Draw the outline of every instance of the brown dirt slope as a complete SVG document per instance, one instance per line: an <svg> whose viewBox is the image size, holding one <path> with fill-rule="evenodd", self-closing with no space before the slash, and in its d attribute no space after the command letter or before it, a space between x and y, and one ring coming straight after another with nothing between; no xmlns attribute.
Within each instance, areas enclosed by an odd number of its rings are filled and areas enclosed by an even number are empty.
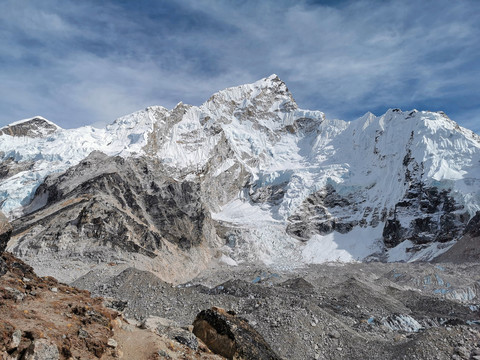
<svg viewBox="0 0 480 360"><path fill-rule="evenodd" d="M205 346L199 346L196 351L175 341L129 324L119 313L103 306L103 298L92 298L89 292L60 283L51 277L40 278L34 273L32 268L5 251L0 257L0 359L112 359L116 358L133 359L158 359L162 358L181 359L220 359L208 351Z"/></svg>

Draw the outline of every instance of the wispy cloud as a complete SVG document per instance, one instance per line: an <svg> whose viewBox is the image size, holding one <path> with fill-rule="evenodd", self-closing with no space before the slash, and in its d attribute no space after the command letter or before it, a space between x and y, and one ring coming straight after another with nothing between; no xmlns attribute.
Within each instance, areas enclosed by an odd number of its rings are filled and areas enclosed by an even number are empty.
<svg viewBox="0 0 480 360"><path fill-rule="evenodd" d="M444 110L454 119L478 131L479 127L473 119L480 119L480 100L477 95L480 76L480 27L478 20L480 5L478 1L355 1L326 2L256 1L239 2L186 0L161 2L144 0L132 2L104 1L6 1L0 3L0 22L3 28L0 44L0 125L38 113L67 128L92 123L108 123L118 116L155 104L171 107L180 101L199 105L214 92L223 88L248 82L276 73L286 82L301 107L325 111L328 116L350 120L369 110L378 113L392 107Z"/></svg>

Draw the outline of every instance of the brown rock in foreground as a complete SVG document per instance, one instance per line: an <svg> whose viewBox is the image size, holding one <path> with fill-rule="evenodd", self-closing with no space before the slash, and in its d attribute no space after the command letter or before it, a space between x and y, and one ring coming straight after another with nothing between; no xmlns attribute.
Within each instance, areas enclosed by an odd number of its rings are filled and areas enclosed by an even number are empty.
<svg viewBox="0 0 480 360"><path fill-rule="evenodd" d="M220 359L202 345L195 351L179 342L129 324L118 312L104 307L102 298L92 298L89 292L60 283L51 277L40 278L34 273L32 268L5 251L0 257L0 359L43 359L47 360L68 359L189 359Z"/></svg>
<svg viewBox="0 0 480 360"><path fill-rule="evenodd" d="M197 316L193 324L194 326L193 333L205 343L211 351L229 359L262 360L275 360L280 358L270 347L259 333L243 319L235 316L233 312L228 312L220 308L213 307L212 309L201 311Z"/></svg>
<svg viewBox="0 0 480 360"><path fill-rule="evenodd" d="M34 273L32 268L5 251L0 257L4 273L0 277L0 333L0 356L8 356L12 359L35 358L56 359L71 358L93 359L103 357L114 357L114 352L107 346L108 340L113 336L112 323L119 314L102 306L102 298L91 298L88 291L80 290L58 282L52 277L40 278Z"/></svg>

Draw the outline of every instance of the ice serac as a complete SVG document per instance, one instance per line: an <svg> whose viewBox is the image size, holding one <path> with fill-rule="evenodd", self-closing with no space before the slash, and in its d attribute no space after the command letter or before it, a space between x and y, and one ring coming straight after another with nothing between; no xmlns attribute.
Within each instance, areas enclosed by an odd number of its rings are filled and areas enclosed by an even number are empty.
<svg viewBox="0 0 480 360"><path fill-rule="evenodd" d="M128 254L147 257L146 263L159 269L167 265L153 260L172 253L176 262L181 258L206 262L216 259L231 264L246 261L260 261L277 266L337 260L346 261L373 259L393 261L428 260L448 250L462 235L469 221L480 208L480 138L472 132L459 126L442 112L389 110L379 117L369 113L352 122L327 119L321 111L300 110L283 80L274 75L256 82L219 91L199 107L180 103L173 109L154 106L121 118L105 128L58 129L43 137L0 135L0 193L3 211L15 220L16 231L9 248L18 255L34 257L62 251L76 253L80 257L94 248L100 263L120 250L122 261L129 262ZM189 270L191 274L201 270L199 266Z"/></svg>

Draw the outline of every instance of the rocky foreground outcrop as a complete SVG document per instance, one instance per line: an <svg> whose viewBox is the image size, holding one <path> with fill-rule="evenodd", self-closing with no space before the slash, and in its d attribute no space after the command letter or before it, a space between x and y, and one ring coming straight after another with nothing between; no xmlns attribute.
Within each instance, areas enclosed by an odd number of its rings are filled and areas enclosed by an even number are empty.
<svg viewBox="0 0 480 360"><path fill-rule="evenodd" d="M112 307L126 307L113 298L105 301L102 297L91 298L90 292L60 283L51 277L40 278L34 272L32 268L5 251L0 257L0 358L12 360L17 359L28 360L39 359L46 360L69 359L217 359L223 358L244 360L265 359L273 360L280 359L272 350L260 334L243 319L237 317L230 312L217 308L201 311L192 326L181 327L175 321L157 316L148 316L143 321L127 320ZM107 304L112 308L106 308L103 304Z"/></svg>
<svg viewBox="0 0 480 360"><path fill-rule="evenodd" d="M4 357L10 356L11 359L57 359L70 357L92 359L107 355L113 358L115 350L107 345L113 336L112 326L119 314L103 307L101 298L92 299L88 291L84 291L59 283L53 278L38 278L32 268L6 252L1 255L0 261L4 268L0 281L0 325L2 333L0 347Z"/></svg>
<svg viewBox="0 0 480 360"><path fill-rule="evenodd" d="M198 314L193 324L193 333L205 343L212 351L229 359L258 360L280 360L279 356L275 354L268 344L258 332L244 319L237 317L234 312L225 310L220 308L213 307L212 309L204 310Z"/></svg>
<svg viewBox="0 0 480 360"><path fill-rule="evenodd" d="M0 358L12 360L16 359L29 360L39 359L44 360L71 359L195 359L220 359L200 343L193 349L181 342L178 332L183 329L160 334L140 328L124 319L120 313L104 306L102 298L92 298L89 292L60 283L51 277L41 278L34 273L32 268L5 251L0 257ZM186 334L196 339L190 331L182 330Z"/></svg>

